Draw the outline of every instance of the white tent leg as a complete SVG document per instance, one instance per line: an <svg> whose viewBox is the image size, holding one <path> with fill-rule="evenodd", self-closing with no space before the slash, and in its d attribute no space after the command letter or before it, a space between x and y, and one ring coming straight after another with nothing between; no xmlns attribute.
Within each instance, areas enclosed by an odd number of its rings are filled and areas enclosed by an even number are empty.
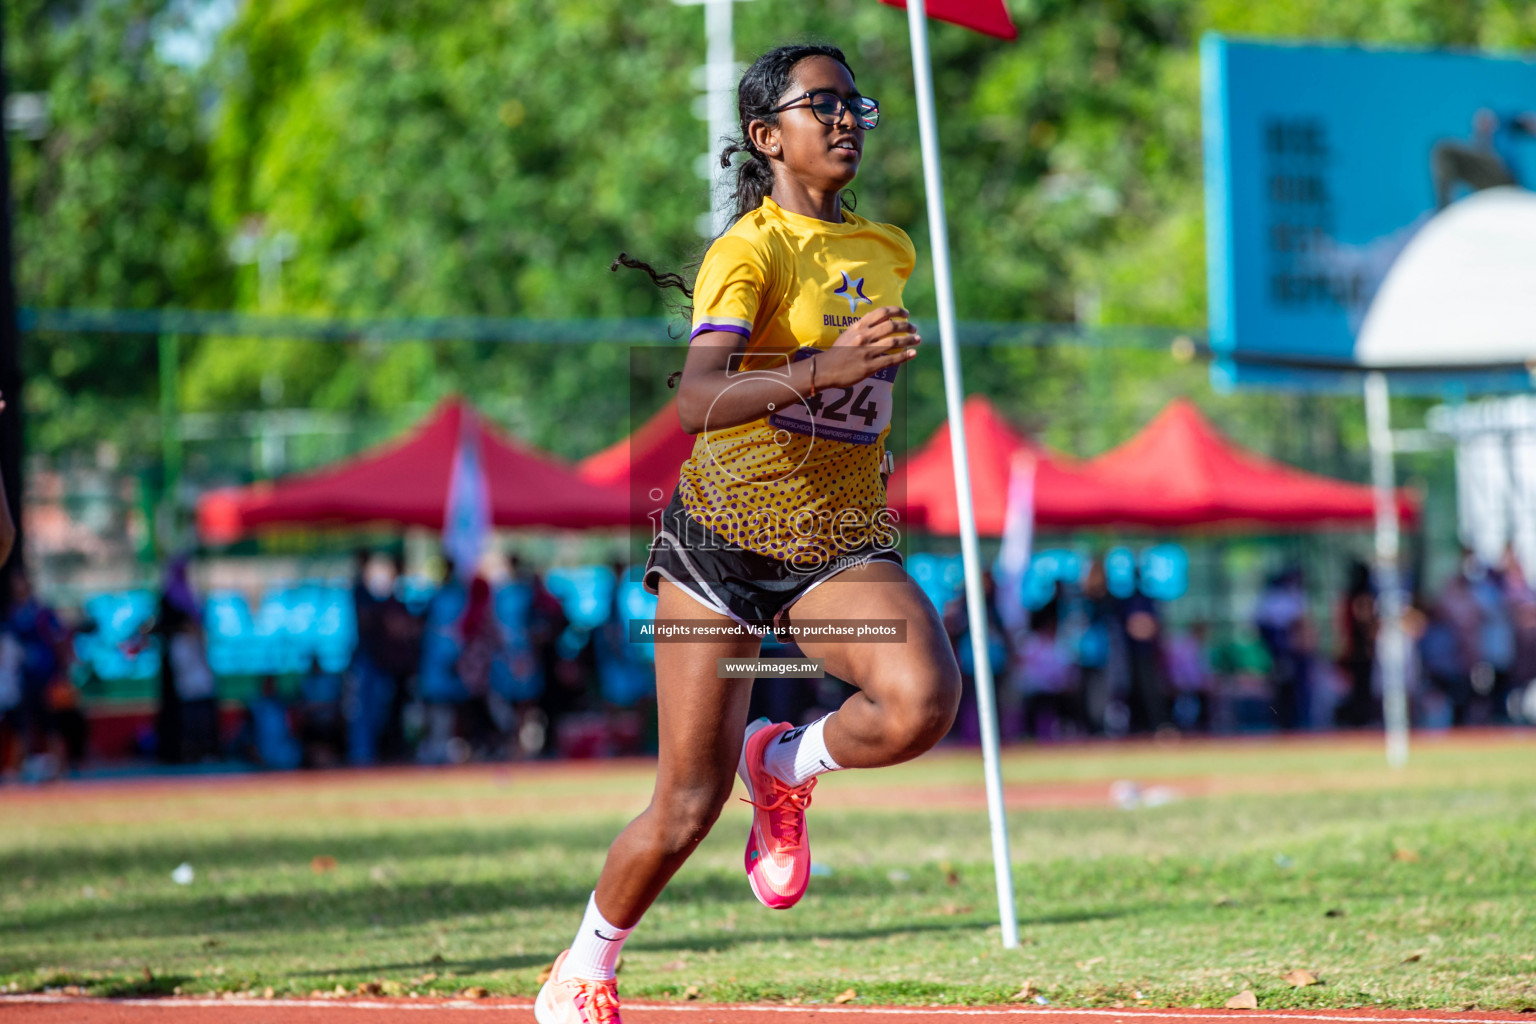
<svg viewBox="0 0 1536 1024"><path fill-rule="evenodd" d="M1399 528L1395 490L1393 445L1390 428L1389 389L1383 373L1374 371L1366 375L1364 390L1375 502L1375 547L1379 621L1376 652L1381 671L1387 762L1392 768L1403 768L1408 761L1409 739L1406 682L1407 654L1403 620L1404 601L1398 566L1399 550Z"/></svg>

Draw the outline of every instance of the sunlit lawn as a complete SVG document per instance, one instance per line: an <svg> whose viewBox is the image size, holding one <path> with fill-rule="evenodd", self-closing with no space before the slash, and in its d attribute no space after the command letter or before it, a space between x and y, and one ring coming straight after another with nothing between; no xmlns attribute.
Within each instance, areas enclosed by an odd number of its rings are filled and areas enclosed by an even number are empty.
<svg viewBox="0 0 1536 1024"><path fill-rule="evenodd" d="M946 751L897 769L827 777L810 818L815 860L827 870L793 912L770 912L754 903L740 870L746 808L735 804L627 944L620 982L627 997L825 1001L853 989L857 1002L1006 1002L1026 991L1058 1005L1218 1005L1245 988L1264 1006L1536 1007L1536 736L1489 734L1416 743L1410 769L1387 771L1378 744L1361 741L1020 749L1007 754L1011 838L1022 947L1001 949L978 755ZM97 994L229 990L302 994L377 984L382 992L450 992L481 985L494 994L532 995L540 971L568 941L614 832L647 800L649 767L635 763L562 769L541 765L443 771L170 781L134 791L114 785L0 792L0 985L26 990L74 984ZM1115 779L1168 787L1169 803L1121 810L1107 795ZM1281 976L1300 967L1322 984L1294 988ZM192 884L173 883L173 868L192 865Z"/></svg>

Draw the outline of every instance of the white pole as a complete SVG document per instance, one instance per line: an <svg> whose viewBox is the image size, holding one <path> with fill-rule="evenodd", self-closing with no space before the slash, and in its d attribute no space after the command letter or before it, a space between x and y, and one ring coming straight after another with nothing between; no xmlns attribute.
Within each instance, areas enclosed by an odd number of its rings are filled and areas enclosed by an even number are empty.
<svg viewBox="0 0 1536 1024"><path fill-rule="evenodd" d="M730 135L735 127L735 85L733 41L733 10L735 0L705 0L705 18L707 53L705 70L710 138L706 151L710 169L711 237L718 237L729 225L730 208L726 198L728 170L720 167L718 155L722 139Z"/></svg>
<svg viewBox="0 0 1536 1024"><path fill-rule="evenodd" d="M925 0L908 0L907 6L926 193L932 245L941 352L960 525L960 531L979 714L997 894L1003 947L1011 949L1018 946L1018 932L1000 765L997 720L992 674L987 648L988 633L963 422L963 395L960 360L956 342L955 318L928 43Z"/></svg>
<svg viewBox="0 0 1536 1024"><path fill-rule="evenodd" d="M1409 744L1406 684L1406 640L1403 624L1403 598L1398 567L1399 549L1399 527L1395 490L1393 444L1390 427L1389 391L1385 375L1380 372L1367 373L1364 386L1375 505L1375 548L1379 619L1377 649L1382 681L1387 763L1394 769L1407 765Z"/></svg>
<svg viewBox="0 0 1536 1024"><path fill-rule="evenodd" d="M705 12L706 62L695 70L695 85L704 91L702 116L708 124L709 141L698 165L700 176L709 181L710 213L699 218L696 223L697 233L708 240L717 237L727 229L732 206L729 197L729 168L719 167L718 155L723 141L736 130L736 89L739 70L735 63L733 44L733 4L747 0L671 0L679 6L703 6Z"/></svg>

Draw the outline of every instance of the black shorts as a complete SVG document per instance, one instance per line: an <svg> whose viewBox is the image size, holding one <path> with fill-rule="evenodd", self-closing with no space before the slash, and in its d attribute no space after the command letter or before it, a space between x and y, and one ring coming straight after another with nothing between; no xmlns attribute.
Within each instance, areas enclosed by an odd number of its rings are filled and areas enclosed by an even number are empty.
<svg viewBox="0 0 1536 1024"><path fill-rule="evenodd" d="M869 543L829 561L827 565L810 572L794 570L785 562L733 544L716 532L689 517L676 490L662 515L660 530L652 544L643 577L645 589L654 594L663 578L681 587L702 606L748 626L780 626L782 617L799 598L837 573L870 561L887 561L903 565L899 552Z"/></svg>

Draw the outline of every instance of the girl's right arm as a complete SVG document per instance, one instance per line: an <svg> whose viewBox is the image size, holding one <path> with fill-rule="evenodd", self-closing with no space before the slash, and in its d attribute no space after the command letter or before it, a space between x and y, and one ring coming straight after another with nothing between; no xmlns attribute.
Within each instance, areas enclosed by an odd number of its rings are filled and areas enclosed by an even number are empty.
<svg viewBox="0 0 1536 1024"><path fill-rule="evenodd" d="M880 307L865 315L830 347L812 357L790 363L786 372L763 371L744 375L737 367L747 339L726 331L706 331L692 339L679 387L678 406L680 426L688 434L725 429L760 419L769 412L769 405L786 402L786 388L801 399L826 388L852 386L888 366L899 364L916 355L915 347L922 340L908 320L908 312L898 307Z"/></svg>

